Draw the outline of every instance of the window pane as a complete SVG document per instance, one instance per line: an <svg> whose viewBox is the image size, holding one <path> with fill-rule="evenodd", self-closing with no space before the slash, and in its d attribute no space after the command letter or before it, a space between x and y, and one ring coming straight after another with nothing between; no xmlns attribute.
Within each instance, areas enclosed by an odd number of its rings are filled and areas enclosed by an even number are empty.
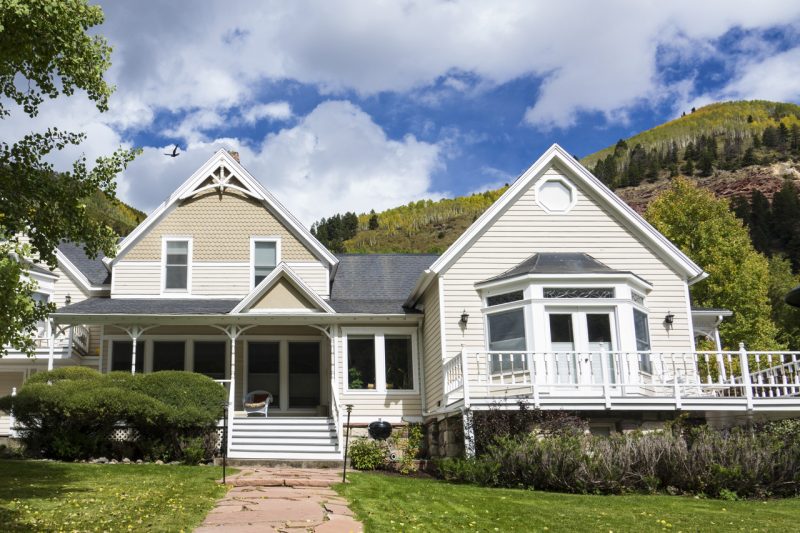
<svg viewBox="0 0 800 533"><path fill-rule="evenodd" d="M549 317L550 328L551 346L554 351L574 351L574 338L572 318L572 314L550 314Z"/></svg>
<svg viewBox="0 0 800 533"><path fill-rule="evenodd" d="M635 334L637 347L637 351L644 352L649 352L651 348L649 334L648 315L638 310L633 310L634 318ZM652 364L649 354L639 354L639 365L641 371L651 373L652 371Z"/></svg>
<svg viewBox="0 0 800 533"><path fill-rule="evenodd" d="M123 371L130 372L131 368L132 348L132 341L112 341L112 371ZM136 373L141 373L144 371L143 352L144 345L138 342L137 346L136 369Z"/></svg>
<svg viewBox="0 0 800 533"><path fill-rule="evenodd" d="M153 355L152 370L153 372L169 370L184 370L185 342L181 341L180 342L171 341L167 342L153 342Z"/></svg>
<svg viewBox="0 0 800 533"><path fill-rule="evenodd" d="M225 365L226 343L223 341L214 341L210 342L194 342L194 372L203 374L215 379L220 380L225 379Z"/></svg>
<svg viewBox="0 0 800 533"><path fill-rule="evenodd" d="M511 292L487 297L487 306L493 306L516 301L519 301L523 299L523 290Z"/></svg>
<svg viewBox="0 0 800 533"><path fill-rule="evenodd" d="M610 316L607 314L586 314L588 337L588 341L590 345L590 350L597 350L602 349L611 350L612 345L610 321Z"/></svg>
<svg viewBox="0 0 800 533"><path fill-rule="evenodd" d="M385 346L386 388L405 390L413 389L412 341L410 336L385 336Z"/></svg>
<svg viewBox="0 0 800 533"><path fill-rule="evenodd" d="M276 267L277 261L277 247L275 242L263 241L258 241L254 243L254 281L256 285L262 281Z"/></svg>
<svg viewBox="0 0 800 533"><path fill-rule="evenodd" d="M376 389L375 360L375 344L374 337L348 337L348 387L351 389Z"/></svg>
<svg viewBox="0 0 800 533"><path fill-rule="evenodd" d="M319 359L320 345L316 342L290 342L288 346L289 368L289 407L317 407L320 402L320 363Z"/></svg>
<svg viewBox="0 0 800 533"><path fill-rule="evenodd" d="M546 288L542 290L544 298L614 298L614 288Z"/></svg>
<svg viewBox="0 0 800 533"><path fill-rule="evenodd" d="M187 274L188 268L187 266L168 266L166 268L166 282L165 287L168 289L186 289L187 287L188 278Z"/></svg>
<svg viewBox="0 0 800 533"><path fill-rule="evenodd" d="M274 405L276 405L280 398L279 357L280 350L278 342L249 342L248 347L248 392L258 390L264 390L272 393Z"/></svg>
<svg viewBox="0 0 800 533"><path fill-rule="evenodd" d="M188 252L188 241L168 241L166 245L167 255L167 264L187 264Z"/></svg>
<svg viewBox="0 0 800 533"><path fill-rule="evenodd" d="M509 311L488 315L489 339L489 347L490 351L522 351L526 350L524 312L521 308Z"/></svg>

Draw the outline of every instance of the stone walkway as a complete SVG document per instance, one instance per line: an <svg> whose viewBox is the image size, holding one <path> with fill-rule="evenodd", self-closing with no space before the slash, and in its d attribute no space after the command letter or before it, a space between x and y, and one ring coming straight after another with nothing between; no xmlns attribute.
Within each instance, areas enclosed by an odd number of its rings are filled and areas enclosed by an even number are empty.
<svg viewBox="0 0 800 533"><path fill-rule="evenodd" d="M195 533L256 532L276 532L297 533L306 532L329 533L354 533L363 531L363 525L354 519L346 501L329 487L341 481L341 473L331 469L320 469L241 467L239 473L226 480L234 487L216 505Z"/></svg>

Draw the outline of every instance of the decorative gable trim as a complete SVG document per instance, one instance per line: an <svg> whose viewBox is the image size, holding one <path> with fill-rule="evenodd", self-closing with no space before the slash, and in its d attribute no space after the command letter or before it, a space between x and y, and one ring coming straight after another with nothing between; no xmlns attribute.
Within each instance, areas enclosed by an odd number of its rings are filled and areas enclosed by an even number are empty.
<svg viewBox="0 0 800 533"><path fill-rule="evenodd" d="M318 258L327 263L333 273L338 262L337 258L326 248L256 179L224 149L220 149L180 186L120 243L116 257L103 260L109 269L124 257L128 250L145 235L161 220L184 200L199 193L216 189L221 194L228 190L234 190L259 201L282 222L286 225L299 240L310 248Z"/></svg>
<svg viewBox="0 0 800 533"><path fill-rule="evenodd" d="M499 199L476 220L431 266L429 270L422 274L406 303L409 307L414 305L434 277L443 274L509 207L521 197L533 182L541 177L545 171L556 163L567 172L570 178L594 194L595 198L624 224L637 237L652 247L656 254L676 271L684 275L689 285L706 278L707 274L695 263L594 176L572 156L557 144L553 144L540 158L519 177Z"/></svg>
<svg viewBox="0 0 800 533"><path fill-rule="evenodd" d="M333 308L298 277L286 263L281 263L244 298L231 310L230 314L239 314L248 312L257 302L273 288L280 279L285 279L301 292L301 294L317 307L321 312L334 314L335 312ZM286 310L276 310L276 312L284 313ZM258 311L261 313L267 313L271 311Z"/></svg>

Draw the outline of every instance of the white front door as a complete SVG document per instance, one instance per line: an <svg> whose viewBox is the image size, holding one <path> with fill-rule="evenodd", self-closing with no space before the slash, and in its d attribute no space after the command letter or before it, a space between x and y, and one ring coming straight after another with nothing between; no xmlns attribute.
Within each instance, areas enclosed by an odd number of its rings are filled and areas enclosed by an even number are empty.
<svg viewBox="0 0 800 533"><path fill-rule="evenodd" d="M585 309L581 308L555 308L547 309L551 365L549 370L554 373L548 381L559 384L601 384L604 380L603 364L605 360L607 378L611 383L616 382L616 370L611 352L616 349L615 323L613 310L600 308Z"/></svg>

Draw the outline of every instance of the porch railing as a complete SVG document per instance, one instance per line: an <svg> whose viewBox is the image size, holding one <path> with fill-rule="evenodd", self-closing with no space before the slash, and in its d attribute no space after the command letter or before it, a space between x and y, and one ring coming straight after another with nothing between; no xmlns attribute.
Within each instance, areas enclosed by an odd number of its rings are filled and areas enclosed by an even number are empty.
<svg viewBox="0 0 800 533"><path fill-rule="evenodd" d="M52 340L54 343L54 349L62 349L71 346L81 355L89 355L90 333L88 328L82 325L75 325L70 327L65 331L57 333L53 339L45 332L41 332L34 338L35 346L40 349L48 349Z"/></svg>
<svg viewBox="0 0 800 533"><path fill-rule="evenodd" d="M637 352L603 351L584 352L464 351L444 363L444 392L448 405L460 400L469 405L471 387L475 398L531 397L538 407L542 397L602 397L607 407L611 407L612 399L633 397L674 399L676 407L680 409L683 399L739 398L745 401L748 409L752 409L754 399L771 398L796 399L800 406L800 352L747 352L743 347L740 351L700 352Z"/></svg>

